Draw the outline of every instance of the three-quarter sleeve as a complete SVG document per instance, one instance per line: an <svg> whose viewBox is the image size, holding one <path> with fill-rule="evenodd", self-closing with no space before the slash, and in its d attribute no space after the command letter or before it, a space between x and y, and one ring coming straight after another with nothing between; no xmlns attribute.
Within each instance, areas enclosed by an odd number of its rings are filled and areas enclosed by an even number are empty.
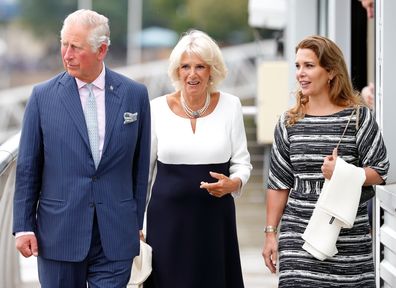
<svg viewBox="0 0 396 288"><path fill-rule="evenodd" d="M386 182L387 175L389 168L389 160L387 156L387 152L382 136L382 134L374 117L369 108L365 107L359 108L359 127L357 131L356 138L356 142L358 150L359 158L359 164L363 167L369 167L375 170L381 177Z"/></svg>
<svg viewBox="0 0 396 288"><path fill-rule="evenodd" d="M293 187L294 180L290 158L290 143L288 137L287 129L285 125L285 121L286 113L284 113L279 119L275 128L274 135L274 141L271 149L271 153L268 184L268 189L289 189Z"/></svg>
<svg viewBox="0 0 396 288"><path fill-rule="evenodd" d="M250 155L247 148L247 142L244 124L243 117L242 107L239 98L235 97L236 101L234 106L232 116L233 114L231 133L231 149L232 153L230 161L230 178L240 178L242 182L242 186L246 184L250 176L252 168L250 161ZM239 196L241 191L237 191L236 193L232 193L234 197Z"/></svg>

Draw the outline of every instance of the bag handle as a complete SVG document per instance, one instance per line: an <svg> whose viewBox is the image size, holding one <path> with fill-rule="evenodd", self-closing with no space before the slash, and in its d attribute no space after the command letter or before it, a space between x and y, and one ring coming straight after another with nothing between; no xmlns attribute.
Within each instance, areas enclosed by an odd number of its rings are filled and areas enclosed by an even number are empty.
<svg viewBox="0 0 396 288"><path fill-rule="evenodd" d="M353 110L344 129L344 130L335 148L338 150L338 148L342 140L342 139L345 135L346 131L353 116L356 110L357 109L353 109Z"/></svg>

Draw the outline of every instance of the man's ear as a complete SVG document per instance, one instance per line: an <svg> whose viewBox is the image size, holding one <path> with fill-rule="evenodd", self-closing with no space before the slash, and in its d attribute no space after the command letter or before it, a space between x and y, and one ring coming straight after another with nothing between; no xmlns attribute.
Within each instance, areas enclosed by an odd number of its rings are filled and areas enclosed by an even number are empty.
<svg viewBox="0 0 396 288"><path fill-rule="evenodd" d="M108 49L108 45L107 45L103 43L102 43L98 49L98 52L97 50L99 60L104 60L104 59L107 54Z"/></svg>

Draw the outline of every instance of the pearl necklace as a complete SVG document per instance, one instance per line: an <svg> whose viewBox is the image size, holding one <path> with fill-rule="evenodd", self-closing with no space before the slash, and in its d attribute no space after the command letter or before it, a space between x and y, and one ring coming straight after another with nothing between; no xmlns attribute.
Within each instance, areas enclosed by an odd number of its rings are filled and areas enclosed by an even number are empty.
<svg viewBox="0 0 396 288"><path fill-rule="evenodd" d="M195 111L190 108L186 102L184 96L182 92L181 93L181 105L186 115L190 118L195 119L201 117L205 113L208 108L210 104L210 95L208 91L205 102L203 106L203 107L198 110Z"/></svg>

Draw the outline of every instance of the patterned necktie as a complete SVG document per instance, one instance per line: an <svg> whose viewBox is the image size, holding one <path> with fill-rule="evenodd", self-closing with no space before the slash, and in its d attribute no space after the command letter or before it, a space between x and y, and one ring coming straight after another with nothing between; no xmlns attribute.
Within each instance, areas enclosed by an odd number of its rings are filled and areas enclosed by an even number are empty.
<svg viewBox="0 0 396 288"><path fill-rule="evenodd" d="M96 100L92 89L94 84L90 83L85 85L89 91L89 95L86 103L85 112L84 110L85 117L88 133L91 150L93 158L95 164L95 168L97 168L100 160L99 149L99 137L98 126L97 113Z"/></svg>

